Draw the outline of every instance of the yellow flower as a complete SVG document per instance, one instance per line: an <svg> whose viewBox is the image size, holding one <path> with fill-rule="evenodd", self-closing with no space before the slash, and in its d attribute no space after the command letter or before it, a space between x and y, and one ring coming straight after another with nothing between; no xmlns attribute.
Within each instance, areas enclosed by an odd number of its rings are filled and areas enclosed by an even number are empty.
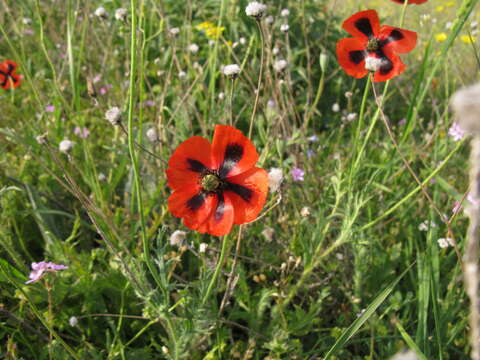
<svg viewBox="0 0 480 360"><path fill-rule="evenodd" d="M444 6L451 7L456 5L455 1L450 1L444 4L446 5Z"/></svg>
<svg viewBox="0 0 480 360"><path fill-rule="evenodd" d="M225 29L224 27L218 27L214 24L212 22L206 21L196 25L196 29L200 31L204 31L206 35L209 39L218 39L222 34Z"/></svg>
<svg viewBox="0 0 480 360"><path fill-rule="evenodd" d="M471 44L471 43L475 42L475 39L469 35L464 35L460 37L461 41L467 44Z"/></svg>
<svg viewBox="0 0 480 360"><path fill-rule="evenodd" d="M436 41L438 42L442 42L446 40L447 38L447 34L443 32L441 33L435 34L434 36Z"/></svg>
<svg viewBox="0 0 480 360"><path fill-rule="evenodd" d="M214 24L208 21L206 21L201 23L197 25L196 24L196 29L199 30L205 30L215 26Z"/></svg>
<svg viewBox="0 0 480 360"><path fill-rule="evenodd" d="M443 6L438 6L435 10L438 12L443 12L445 9L445 7Z"/></svg>

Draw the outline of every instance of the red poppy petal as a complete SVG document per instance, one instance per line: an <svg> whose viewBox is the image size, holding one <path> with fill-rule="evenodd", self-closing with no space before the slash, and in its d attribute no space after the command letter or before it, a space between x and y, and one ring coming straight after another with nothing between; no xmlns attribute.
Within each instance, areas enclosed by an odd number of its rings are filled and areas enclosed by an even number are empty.
<svg viewBox="0 0 480 360"><path fill-rule="evenodd" d="M263 169L255 167L249 171L228 179L229 184L225 192L231 200L235 210L234 217L234 224L240 224L247 223L255 220L264 206L268 190L268 173Z"/></svg>
<svg viewBox="0 0 480 360"><path fill-rule="evenodd" d="M240 130L230 126L216 125L212 145L212 164L213 168L218 170L219 176L223 178L237 175L250 169L256 164L259 156L253 144L248 138L244 136Z"/></svg>
<svg viewBox="0 0 480 360"><path fill-rule="evenodd" d="M353 36L356 37L367 40L370 37L376 36L380 29L380 23L378 15L375 10L365 10L357 13L351 16L351 17L344 21L342 27Z"/></svg>
<svg viewBox="0 0 480 360"><path fill-rule="evenodd" d="M6 89L15 88L20 85L20 77L15 72L18 66L16 63L10 60L6 60L0 64L0 74L2 77L0 80L0 86Z"/></svg>
<svg viewBox="0 0 480 360"><path fill-rule="evenodd" d="M422 4L428 1L429 0L409 0L408 3L409 4ZM391 0L397 3L404 4L405 2L405 0Z"/></svg>
<svg viewBox="0 0 480 360"><path fill-rule="evenodd" d="M365 58L367 54L365 50L366 42L355 38L346 38L341 40L337 42L336 50L338 62L342 67L346 73L356 78L361 78L367 75L368 72L365 68Z"/></svg>
<svg viewBox="0 0 480 360"><path fill-rule="evenodd" d="M374 82L380 82L388 80L402 73L406 68L404 64L398 56L390 49L384 48L382 52L378 55L385 60L385 64L381 66L380 70L376 71L374 75Z"/></svg>
<svg viewBox="0 0 480 360"><path fill-rule="evenodd" d="M397 53L407 53L411 51L415 48L417 39L417 34L416 32L385 25L381 27L380 32L378 38L384 43L383 48L387 47L391 49Z"/></svg>
<svg viewBox="0 0 480 360"><path fill-rule="evenodd" d="M168 200L168 206L171 213L175 216L184 219L184 225L193 230L194 230L207 220L210 215L215 204L215 198L216 197L199 192L198 189L187 189L184 191L176 191L171 194Z"/></svg>
<svg viewBox="0 0 480 360"><path fill-rule="evenodd" d="M216 197L217 201L216 205L210 216L204 224L196 230L200 232L205 232L215 236L223 236L227 234L231 231L233 225L234 217L234 208L232 202L228 194L223 193L219 193Z"/></svg>
<svg viewBox="0 0 480 360"><path fill-rule="evenodd" d="M200 176L204 170L211 167L211 145L208 140L198 136L193 136L179 145L173 154L169 161L169 167L166 172L167 173L168 185L175 190L181 190L186 187L190 187L198 183Z"/></svg>

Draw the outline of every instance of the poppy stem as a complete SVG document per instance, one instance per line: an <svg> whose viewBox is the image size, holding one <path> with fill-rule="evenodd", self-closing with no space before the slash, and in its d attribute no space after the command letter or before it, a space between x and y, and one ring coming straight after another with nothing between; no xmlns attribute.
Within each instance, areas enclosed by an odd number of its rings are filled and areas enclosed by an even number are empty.
<svg viewBox="0 0 480 360"><path fill-rule="evenodd" d="M257 84L256 95L253 109L250 121L248 136L249 139L251 139L252 132L254 119L256 114L259 100L260 90L262 79L264 62L265 46L265 42L264 35L262 27L260 20L256 21L258 27L261 39L261 53L260 68L258 80Z"/></svg>
<svg viewBox="0 0 480 360"><path fill-rule="evenodd" d="M222 246L219 258L213 275L207 288L207 290L202 300L202 306L204 306L211 295L213 289L216 284L217 279L222 269L228 248L229 242L229 236L227 235L223 237L222 242Z"/></svg>
<svg viewBox="0 0 480 360"><path fill-rule="evenodd" d="M234 93L235 77L232 77L231 84L229 100L229 104L230 120L230 124L228 125L232 126L234 125L233 108L233 97Z"/></svg>
<svg viewBox="0 0 480 360"><path fill-rule="evenodd" d="M408 3L408 1L405 1L402 8L400 23L399 27L402 27L405 19L406 11Z"/></svg>

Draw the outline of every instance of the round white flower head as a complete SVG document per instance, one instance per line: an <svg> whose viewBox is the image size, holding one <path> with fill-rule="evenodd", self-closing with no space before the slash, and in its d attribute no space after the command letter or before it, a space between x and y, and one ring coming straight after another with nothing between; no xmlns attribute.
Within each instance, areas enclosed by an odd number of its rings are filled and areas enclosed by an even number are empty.
<svg viewBox="0 0 480 360"><path fill-rule="evenodd" d="M283 17L287 17L291 14L290 13L289 9L286 9L286 8L281 11L281 16Z"/></svg>
<svg viewBox="0 0 480 360"><path fill-rule="evenodd" d="M225 98L225 94L224 92L220 92L218 95L218 99L220 100L224 100Z"/></svg>
<svg viewBox="0 0 480 360"><path fill-rule="evenodd" d="M311 215L310 208L308 207L303 207L300 212L301 216L303 217L307 217Z"/></svg>
<svg viewBox="0 0 480 360"><path fill-rule="evenodd" d="M271 168L268 174L269 185L270 193L274 193L278 191L284 178L283 172L282 169L278 168Z"/></svg>
<svg viewBox="0 0 480 360"><path fill-rule="evenodd" d="M106 111L105 115L105 119L109 121L113 126L120 124L121 114L122 113L120 109L119 108L115 106Z"/></svg>
<svg viewBox="0 0 480 360"><path fill-rule="evenodd" d="M346 118L349 121L353 121L357 118L357 114L355 113L349 113Z"/></svg>
<svg viewBox="0 0 480 360"><path fill-rule="evenodd" d="M180 33L180 29L178 27L174 27L169 30L170 35L175 36L179 34Z"/></svg>
<svg viewBox="0 0 480 360"><path fill-rule="evenodd" d="M205 253L208 247L208 244L206 243L200 243L199 248L199 253Z"/></svg>
<svg viewBox="0 0 480 360"><path fill-rule="evenodd" d="M95 10L94 15L101 18L105 18L107 17L107 13L104 7L99 7Z"/></svg>
<svg viewBox="0 0 480 360"><path fill-rule="evenodd" d="M187 75L185 71L181 71L178 73L178 77L181 79L187 78L186 77Z"/></svg>
<svg viewBox="0 0 480 360"><path fill-rule="evenodd" d="M259 19L263 17L264 16L267 9L267 6L264 4L259 2L253 1L248 4L245 10L246 15L249 16Z"/></svg>
<svg viewBox="0 0 480 360"><path fill-rule="evenodd" d="M188 50L193 53L197 53L199 50L199 46L197 44L193 43L192 44L188 46Z"/></svg>
<svg viewBox="0 0 480 360"><path fill-rule="evenodd" d="M228 64L230 65L226 65L223 70L224 75L232 77L236 77L240 73L240 69L239 65L235 64Z"/></svg>
<svg viewBox="0 0 480 360"><path fill-rule="evenodd" d="M101 181L105 181L107 179L106 175L102 172L101 171L98 175L98 180Z"/></svg>
<svg viewBox="0 0 480 360"><path fill-rule="evenodd" d="M32 19L30 18L25 17L25 18L22 19L23 24L28 25L30 25L32 23Z"/></svg>
<svg viewBox="0 0 480 360"><path fill-rule="evenodd" d="M43 145L47 143L47 133L44 134L36 136L36 140L38 144Z"/></svg>
<svg viewBox="0 0 480 360"><path fill-rule="evenodd" d="M277 47L274 47L272 50L273 55L278 55L280 51L281 50Z"/></svg>
<svg viewBox="0 0 480 360"><path fill-rule="evenodd" d="M246 38L245 37L241 37L239 40L239 42L241 45L245 45L247 42Z"/></svg>
<svg viewBox="0 0 480 360"><path fill-rule="evenodd" d="M365 60L365 69L369 71L374 72L378 71L383 64L384 60L373 56L368 56Z"/></svg>
<svg viewBox="0 0 480 360"><path fill-rule="evenodd" d="M289 31L289 25L287 24L282 24L280 28L281 31L285 33Z"/></svg>
<svg viewBox="0 0 480 360"><path fill-rule="evenodd" d="M147 130L146 135L149 140L149 141L153 142L157 142L159 139L158 134L156 129L152 127Z"/></svg>
<svg viewBox="0 0 480 360"><path fill-rule="evenodd" d="M121 21L125 21L128 13L127 9L123 8L117 8L115 12L115 19Z"/></svg>
<svg viewBox="0 0 480 360"><path fill-rule="evenodd" d="M275 233L274 229L269 227L266 227L261 233L267 242L272 242L274 237Z"/></svg>
<svg viewBox="0 0 480 360"><path fill-rule="evenodd" d="M284 71L286 68L288 64L288 63L285 59L281 59L276 61L275 62L273 66L275 70L275 71L280 72Z"/></svg>
<svg viewBox="0 0 480 360"><path fill-rule="evenodd" d="M77 317L73 316L71 318L70 316L69 322L70 326L74 327L78 325L78 321Z"/></svg>
<svg viewBox="0 0 480 360"><path fill-rule="evenodd" d="M267 24L273 24L274 20L275 20L273 16L268 16L265 20Z"/></svg>
<svg viewBox="0 0 480 360"><path fill-rule="evenodd" d="M335 113L340 111L340 107L338 103L334 103L332 106L332 111L335 112Z"/></svg>
<svg viewBox="0 0 480 360"><path fill-rule="evenodd" d="M464 88L456 92L451 98L450 103L454 111L458 121L458 125L467 133L480 134L480 83Z"/></svg>
<svg viewBox="0 0 480 360"><path fill-rule="evenodd" d="M72 149L74 144L71 140L65 139L66 140L62 140L59 144L59 151L66 153L67 153Z"/></svg>
<svg viewBox="0 0 480 360"><path fill-rule="evenodd" d="M186 237L186 232L179 230L177 230L173 232L170 237L170 245L175 246L182 246L183 243Z"/></svg>
<svg viewBox="0 0 480 360"><path fill-rule="evenodd" d="M408 351L402 351L394 355L390 360L419 360L419 359L415 353L411 350L406 350Z"/></svg>

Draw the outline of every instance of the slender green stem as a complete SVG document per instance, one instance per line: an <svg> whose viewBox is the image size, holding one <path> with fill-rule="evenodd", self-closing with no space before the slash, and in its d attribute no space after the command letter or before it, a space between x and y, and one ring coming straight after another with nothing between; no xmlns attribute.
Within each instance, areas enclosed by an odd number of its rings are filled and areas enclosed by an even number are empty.
<svg viewBox="0 0 480 360"><path fill-rule="evenodd" d="M229 104L230 120L230 124L232 127L234 123L233 106L234 87L235 85L235 77L232 77L231 84L229 100Z"/></svg>
<svg viewBox="0 0 480 360"><path fill-rule="evenodd" d="M202 305L205 305L212 292L214 287L216 284L217 279L222 269L228 248L229 240L229 236L227 235L223 237L222 242L222 246L220 255L213 275L207 288L207 290L204 296L202 301Z"/></svg>
<svg viewBox="0 0 480 360"><path fill-rule="evenodd" d="M304 130L307 130L309 121L315 110L320 99L324 89L325 73L322 69L321 77L319 81L319 82L316 94L314 101L307 114L306 115L304 123Z"/></svg>
<svg viewBox="0 0 480 360"><path fill-rule="evenodd" d="M261 53L260 68L258 80L257 85L255 101L250 121L248 136L249 139L251 139L252 132L253 128L253 124L257 109L259 100L260 90L263 74L264 59L265 49L265 41L261 21L260 19L256 19L258 20L256 21L260 35L261 39Z"/></svg>

